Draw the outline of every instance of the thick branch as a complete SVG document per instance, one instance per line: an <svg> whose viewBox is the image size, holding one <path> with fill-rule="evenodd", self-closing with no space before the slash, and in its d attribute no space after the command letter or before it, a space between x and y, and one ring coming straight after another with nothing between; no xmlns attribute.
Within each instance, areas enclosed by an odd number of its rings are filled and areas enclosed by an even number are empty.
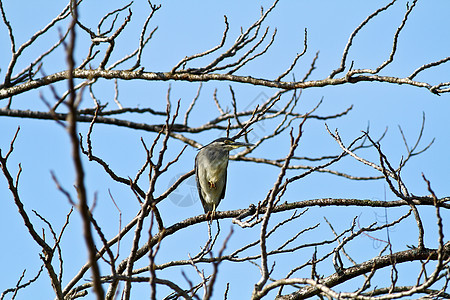
<svg viewBox="0 0 450 300"><path fill-rule="evenodd" d="M150 72L119 70L87 70L75 69L72 77L80 79L95 79L99 78L110 79L135 80L138 79L150 81L167 81L171 80L192 82L193 81L199 82L212 81L227 81L288 90L301 89L334 85L340 85L348 83L369 82L373 81L396 84L404 84L428 89L437 94L448 91L429 84L425 82L415 81L408 78L402 78L387 76L371 75L347 76L339 78L328 78L320 80L314 80L302 82L288 82L257 78L249 76L241 76L229 74L196 74L182 73L160 72ZM34 89L49 85L69 78L70 71L63 71L11 87L4 87L0 89L0 99L8 98L28 91Z"/></svg>

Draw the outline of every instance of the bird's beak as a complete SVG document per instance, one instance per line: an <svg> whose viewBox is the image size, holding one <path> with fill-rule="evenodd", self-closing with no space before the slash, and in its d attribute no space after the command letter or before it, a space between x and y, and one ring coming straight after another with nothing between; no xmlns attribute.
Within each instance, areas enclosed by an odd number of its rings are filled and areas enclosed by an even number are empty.
<svg viewBox="0 0 450 300"><path fill-rule="evenodd" d="M231 147L235 149L241 147L247 147L254 146L254 144L247 143L235 142L232 144L230 144Z"/></svg>

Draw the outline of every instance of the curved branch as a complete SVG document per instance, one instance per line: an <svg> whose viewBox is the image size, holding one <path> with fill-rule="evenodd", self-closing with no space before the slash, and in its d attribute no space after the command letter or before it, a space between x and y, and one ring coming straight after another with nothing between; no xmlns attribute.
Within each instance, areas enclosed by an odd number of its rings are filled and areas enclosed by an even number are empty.
<svg viewBox="0 0 450 300"><path fill-rule="evenodd" d="M439 85L433 86L425 82L415 81L408 78L403 78L387 76L371 75L347 76L335 79L331 78L301 82L288 82L265 79L248 76L243 76L228 74L198 74L182 73L160 72L150 72L119 70L89 70L75 69L72 77L80 79L95 79L99 78L108 79L136 80L140 79L150 81L167 81L171 80L192 82L221 81L227 81L281 89L285 90L304 89L316 87L320 87L362 82L370 82L374 81L378 82L396 84L404 84L427 89L436 94L448 92L448 89L441 89ZM0 99L4 99L35 89L46 86L65 80L69 78L69 71L62 71L34 80L11 87L2 87L0 90Z"/></svg>

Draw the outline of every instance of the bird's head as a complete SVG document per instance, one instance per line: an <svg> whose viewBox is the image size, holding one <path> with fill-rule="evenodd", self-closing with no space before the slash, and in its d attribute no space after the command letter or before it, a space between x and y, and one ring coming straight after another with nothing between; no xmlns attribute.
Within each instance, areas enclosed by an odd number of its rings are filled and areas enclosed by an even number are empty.
<svg viewBox="0 0 450 300"><path fill-rule="evenodd" d="M253 146L253 144L237 142L230 138L220 138L215 140L206 146L204 147L219 147L228 151L235 149L240 147Z"/></svg>

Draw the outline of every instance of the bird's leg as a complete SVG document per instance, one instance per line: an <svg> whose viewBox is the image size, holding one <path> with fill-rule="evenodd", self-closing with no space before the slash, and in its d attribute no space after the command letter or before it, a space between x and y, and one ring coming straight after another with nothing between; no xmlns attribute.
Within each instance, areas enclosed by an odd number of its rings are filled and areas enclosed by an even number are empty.
<svg viewBox="0 0 450 300"><path fill-rule="evenodd" d="M206 214L206 219L209 221L207 222L212 222L212 211L208 211Z"/></svg>
<svg viewBox="0 0 450 300"><path fill-rule="evenodd" d="M216 211L216 204L213 204L213 208L211 212L211 224L212 222L215 217Z"/></svg>
<svg viewBox="0 0 450 300"><path fill-rule="evenodd" d="M212 222L214 220L215 216L215 210L211 211L208 211L206 214L206 219L209 221L207 222Z"/></svg>

